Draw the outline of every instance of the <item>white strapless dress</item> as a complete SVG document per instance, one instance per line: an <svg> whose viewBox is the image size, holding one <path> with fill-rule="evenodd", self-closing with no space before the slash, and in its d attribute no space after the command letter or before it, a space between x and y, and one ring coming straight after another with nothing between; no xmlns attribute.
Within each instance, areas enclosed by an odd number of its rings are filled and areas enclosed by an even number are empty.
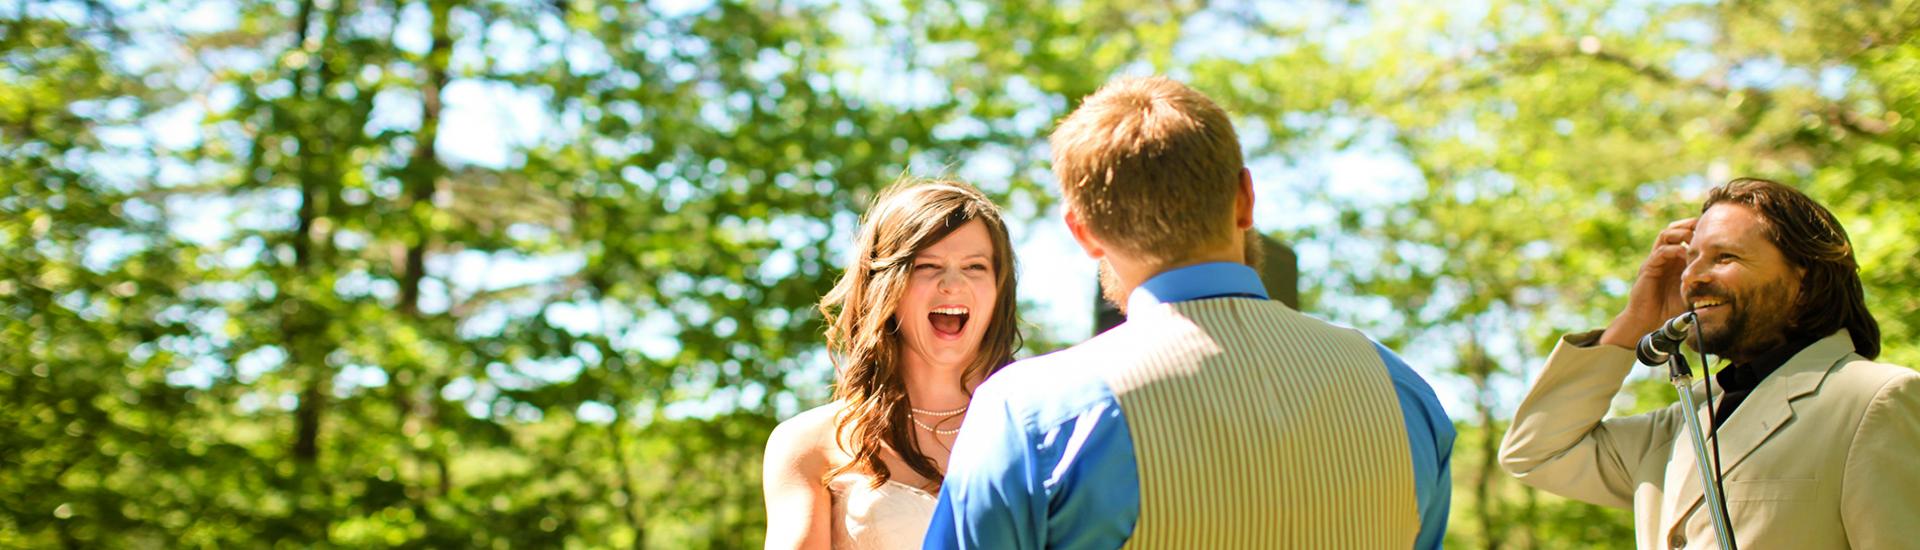
<svg viewBox="0 0 1920 550"><path fill-rule="evenodd" d="M877 488L870 488L871 477L864 474L848 473L834 477L828 485L831 498L832 549L837 550L884 550L920 548L936 506L935 496L908 484L890 480Z"/></svg>

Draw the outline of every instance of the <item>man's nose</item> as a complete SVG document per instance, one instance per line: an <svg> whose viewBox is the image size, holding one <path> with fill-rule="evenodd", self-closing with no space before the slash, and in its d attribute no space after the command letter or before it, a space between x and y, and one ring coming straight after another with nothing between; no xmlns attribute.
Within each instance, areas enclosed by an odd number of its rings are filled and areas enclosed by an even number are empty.
<svg viewBox="0 0 1920 550"><path fill-rule="evenodd" d="M1699 257L1688 261L1682 273L1681 282L1683 292L1689 294L1696 288L1711 281L1711 270L1706 262L1706 258L1704 254Z"/></svg>

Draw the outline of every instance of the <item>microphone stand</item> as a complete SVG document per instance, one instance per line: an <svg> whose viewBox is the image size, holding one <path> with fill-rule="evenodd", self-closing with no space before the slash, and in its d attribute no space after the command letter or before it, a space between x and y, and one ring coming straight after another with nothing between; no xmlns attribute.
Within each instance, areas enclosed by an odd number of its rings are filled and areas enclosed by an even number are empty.
<svg viewBox="0 0 1920 550"><path fill-rule="evenodd" d="M1713 474L1718 465L1711 463L1697 409L1691 390L1693 376L1682 352L1677 351L1668 355L1670 382L1675 386L1684 409L1684 415L1695 453L1704 492L1704 500L1709 508L1720 549L1733 550L1735 546L1718 476Z"/></svg>

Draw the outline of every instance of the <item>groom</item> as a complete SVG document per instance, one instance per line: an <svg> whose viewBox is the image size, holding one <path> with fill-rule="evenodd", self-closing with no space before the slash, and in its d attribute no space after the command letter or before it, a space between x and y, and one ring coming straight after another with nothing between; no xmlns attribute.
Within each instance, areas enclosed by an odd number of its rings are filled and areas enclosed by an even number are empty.
<svg viewBox="0 0 1920 550"><path fill-rule="evenodd" d="M1253 190L1234 131L1225 113L1204 95L1166 78L1116 80L1089 97L1051 135L1053 166L1066 200L1066 227L1090 256L1099 260L1109 296L1127 315L1126 322L1078 346L1011 365L979 387L950 461L925 548L1194 548L1439 548L1448 510L1453 428L1429 386L1395 355L1359 332L1310 318L1268 299L1256 272L1243 264L1245 231L1252 226Z"/></svg>

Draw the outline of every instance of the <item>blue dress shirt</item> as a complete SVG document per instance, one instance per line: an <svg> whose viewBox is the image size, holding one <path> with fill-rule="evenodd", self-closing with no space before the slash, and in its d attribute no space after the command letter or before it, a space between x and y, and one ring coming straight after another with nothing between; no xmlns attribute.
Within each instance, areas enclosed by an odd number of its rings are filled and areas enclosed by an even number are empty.
<svg viewBox="0 0 1920 550"><path fill-rule="evenodd" d="M1108 549L1121 547L1129 539L1139 514L1139 482L1132 440L1124 413L1101 375L1100 365L1028 365L1016 362L993 376L978 389L949 463L949 469L925 543L927 549ZM1396 355L1376 342L1375 346L1395 386L1409 438L1421 527L1415 547L1422 550L1441 548L1451 496L1450 455L1456 432L1429 385ZM1243 264L1207 263L1166 271L1146 281L1129 296L1129 312L1157 304L1221 297L1268 299L1257 273Z"/></svg>

